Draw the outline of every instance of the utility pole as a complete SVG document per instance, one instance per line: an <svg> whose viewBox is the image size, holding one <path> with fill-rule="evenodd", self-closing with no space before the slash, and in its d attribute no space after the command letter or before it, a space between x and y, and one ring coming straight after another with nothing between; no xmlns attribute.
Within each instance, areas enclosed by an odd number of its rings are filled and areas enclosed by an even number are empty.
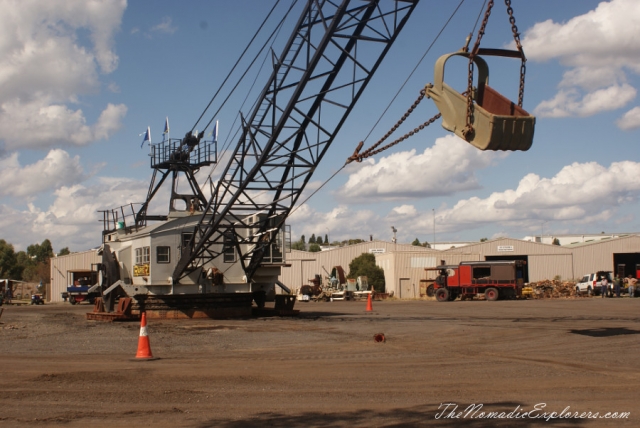
<svg viewBox="0 0 640 428"><path fill-rule="evenodd" d="M435 213L435 209L432 209L433 215L433 247L431 248L435 249L436 237L436 228Z"/></svg>

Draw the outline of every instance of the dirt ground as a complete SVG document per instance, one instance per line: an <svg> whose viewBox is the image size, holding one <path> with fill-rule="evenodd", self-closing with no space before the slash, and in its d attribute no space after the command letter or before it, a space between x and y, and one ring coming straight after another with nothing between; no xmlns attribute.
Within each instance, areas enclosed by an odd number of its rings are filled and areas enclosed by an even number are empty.
<svg viewBox="0 0 640 428"><path fill-rule="evenodd" d="M373 312L365 312L366 302L296 303L302 314L296 318L263 318L232 320L149 320L149 338L156 361L135 360L140 328L138 323L107 323L84 320L90 305L49 304L42 306L5 307L0 322L0 426L79 426L238 427L325 427L486 426L519 427L640 426L640 364L640 299L581 298L525 301L461 301L442 303L431 301L374 301ZM609 412L631 412L625 419L584 418L588 412L602 416ZM542 415L563 412L575 418L545 420ZM376 343L373 338L376 333L384 333L387 342ZM492 420L480 412L495 412Z"/></svg>

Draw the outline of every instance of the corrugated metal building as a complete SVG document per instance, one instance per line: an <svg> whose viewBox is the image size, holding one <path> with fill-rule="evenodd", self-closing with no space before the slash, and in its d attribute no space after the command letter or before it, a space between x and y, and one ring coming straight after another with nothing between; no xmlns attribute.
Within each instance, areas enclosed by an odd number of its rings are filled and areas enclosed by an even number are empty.
<svg viewBox="0 0 640 428"><path fill-rule="evenodd" d="M426 275L425 268L440 265L442 260L447 264L456 264L462 261L479 261L478 254L448 254L445 259L444 252L431 250L429 253L410 251L402 252L393 252L386 254L380 254L376 255L376 264L385 270L385 282L386 292L398 298L416 298L425 293L419 289L421 285L420 281L426 278L434 279L436 273L430 272L428 276Z"/></svg>
<svg viewBox="0 0 640 428"><path fill-rule="evenodd" d="M557 276L563 279L570 279L575 278L573 256L572 249L564 247L508 238L502 238L453 249L442 252L442 258L451 264L448 259L450 255L457 254L473 255L478 261L493 260L523 260L527 262L528 275L525 276L525 282L531 282L552 279Z"/></svg>
<svg viewBox="0 0 640 428"><path fill-rule="evenodd" d="M531 282L559 277L563 279L580 278L585 274L602 270L617 271L621 265L621 275L638 275L635 268L640 267L640 236L634 235L571 246L558 246L506 238L497 239L442 251L405 244L397 244L381 241L370 241L314 253L294 250L286 254L286 264L279 278L282 283L295 290L306 284L317 274L325 278L334 266L342 266L348 274L349 262L364 253L373 253L376 257L376 264L385 270L386 291L400 298L414 298L420 296L420 280L434 277L436 273L430 272L428 277L424 268L438 266L443 259L446 264L457 264L464 261L505 260L524 260L528 263L526 281ZM95 250L52 258L51 269L51 286L50 301L62 301L61 292L66 291L68 270L90 270L91 264L102 262Z"/></svg>
<svg viewBox="0 0 640 428"><path fill-rule="evenodd" d="M293 250L285 255L288 267L283 268L279 280L284 284L293 289L298 289L303 285L309 285L309 279L313 279L315 274L319 274L324 278L329 274L334 266L342 266L346 273L348 273L348 267L352 260L364 253L373 253L376 257L377 264L386 270L390 268L390 265L386 267L378 262L378 257L392 253L403 253L408 251L414 253L416 257L429 257L428 254L439 254L440 252L432 249L405 244L397 244L375 240L344 247L338 247L324 251L312 253L304 251ZM437 256L432 256L435 261Z"/></svg>
<svg viewBox="0 0 640 428"><path fill-rule="evenodd" d="M102 256L98 255L96 250L90 250L85 252L73 253L68 255L56 257L51 259L51 287L47 297L47 301L52 302L62 302L61 293L67 290L68 282L68 271L90 271L92 263L102 263Z"/></svg>
<svg viewBox="0 0 640 428"><path fill-rule="evenodd" d="M632 275L638 278L638 267L640 264L640 236L636 235L631 235L618 238L604 239L599 241L569 246L574 256L574 270L575 278L579 278L586 274L595 272L599 270L611 270L618 273L622 276Z"/></svg>
<svg viewBox="0 0 640 428"><path fill-rule="evenodd" d="M386 291L400 298L415 298L420 296L420 280L435 277L435 272L424 272L425 267L435 267L443 261L447 264L457 264L464 261L505 260L523 260L527 262L525 282L534 282L559 277L564 280L577 279L588 273L603 270L617 271L619 265L623 265L624 275L636 274L636 265L640 266L640 236L634 235L603 240L576 246L559 246L507 238L503 238L440 251L403 244L394 244L380 241L368 242L347 247L342 247L320 253L310 253L302 251L294 251L286 256L291 267L283 269L281 281L292 288L298 288L309 281L316 273L326 277L323 267L329 272L333 266L341 265L348 274L348 265L356 257L363 253L371 251L376 255L376 264L385 270Z"/></svg>

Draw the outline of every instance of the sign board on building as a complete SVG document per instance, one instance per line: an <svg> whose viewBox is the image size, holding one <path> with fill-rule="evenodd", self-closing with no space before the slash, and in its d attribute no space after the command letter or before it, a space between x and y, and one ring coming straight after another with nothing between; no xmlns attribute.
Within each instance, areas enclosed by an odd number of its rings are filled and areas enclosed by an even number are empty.
<svg viewBox="0 0 640 428"><path fill-rule="evenodd" d="M150 266L147 262L147 264L144 264L134 265L134 277L149 276L150 272Z"/></svg>
<svg viewBox="0 0 640 428"><path fill-rule="evenodd" d="M369 253L373 253L375 254L380 253L384 253L386 252L385 248L371 248L370 250L369 248Z"/></svg>
<svg viewBox="0 0 640 428"><path fill-rule="evenodd" d="M497 246L497 251L500 252L513 252L514 250L514 246L508 246L501 245Z"/></svg>

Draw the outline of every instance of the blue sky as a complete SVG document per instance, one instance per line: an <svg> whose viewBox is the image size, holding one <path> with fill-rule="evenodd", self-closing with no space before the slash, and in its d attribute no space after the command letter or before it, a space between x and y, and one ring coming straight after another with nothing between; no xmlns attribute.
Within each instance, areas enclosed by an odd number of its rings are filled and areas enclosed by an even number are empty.
<svg viewBox="0 0 640 428"><path fill-rule="evenodd" d="M594 1L590 0L513 0L514 13L528 59L524 107L538 117L535 138L530 151L511 153L480 152L450 134L437 123L394 148L360 164L350 164L290 217L293 236L329 233L331 241L353 238L391 239L390 225L397 227L399 242L432 241L435 210L437 241L475 240L503 236L518 238L545 230L545 234L639 232L640 159L637 151L640 119L637 91L640 86L640 3L635 0ZM154 143L161 140L165 117L169 118L172 138L190 130L275 2L262 0L214 1L136 1L0 0L4 12L0 19L0 165L0 236L20 249L49 237L56 251L66 246L75 252L100 245L99 210L144 200L151 174L147 146L140 148L141 134L149 125ZM360 140L368 136L365 147L377 141L409 107L425 84L433 81L433 65L440 55L458 50L473 27L484 1L466 0L412 76L408 77L459 2L422 0L311 180L307 195L340 168ZM238 92L214 119L220 122L219 144L233 139L233 125L244 98L253 103L266 80L266 68L259 74L252 70ZM512 60L489 61L491 84L507 96L516 99L520 63ZM513 41L504 3L496 1L482 46L502 47ZM431 100L424 100L398 134L404 133L438 112ZM301 7L297 4L273 46L276 53L289 35ZM467 66L461 62L446 68L452 83L464 78ZM279 2L269 28L282 17L292 1ZM406 84L376 128L375 123L406 80Z"/></svg>

